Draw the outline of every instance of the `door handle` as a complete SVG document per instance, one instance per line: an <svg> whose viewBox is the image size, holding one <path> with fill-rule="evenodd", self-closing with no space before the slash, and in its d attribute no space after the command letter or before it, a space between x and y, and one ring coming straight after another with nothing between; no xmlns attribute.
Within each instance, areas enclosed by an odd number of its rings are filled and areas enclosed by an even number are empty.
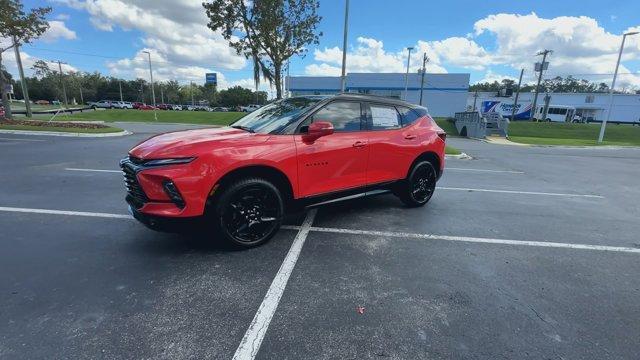
<svg viewBox="0 0 640 360"><path fill-rule="evenodd" d="M411 140L418 138L417 137L417 136L412 134L408 134L404 136L404 139Z"/></svg>
<svg viewBox="0 0 640 360"><path fill-rule="evenodd" d="M365 146L366 144L366 142L360 141L356 141L352 146L356 148L361 148Z"/></svg>

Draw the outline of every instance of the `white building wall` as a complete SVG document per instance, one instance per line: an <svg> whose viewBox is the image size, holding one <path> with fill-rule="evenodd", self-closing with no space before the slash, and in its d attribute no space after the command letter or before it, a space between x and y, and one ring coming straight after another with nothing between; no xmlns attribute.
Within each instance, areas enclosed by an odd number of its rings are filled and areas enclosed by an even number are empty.
<svg viewBox="0 0 640 360"><path fill-rule="evenodd" d="M428 107L431 116L442 117L453 116L455 112L464 111L466 102L469 80L469 74L427 74L424 79L423 105ZM404 99L415 104L420 104L421 74L412 73L408 75L407 92L405 97L405 74L401 73L347 73L346 91ZM288 80L289 88L293 95L308 94L331 94L340 92L340 77L292 77Z"/></svg>
<svg viewBox="0 0 640 360"><path fill-rule="evenodd" d="M581 109L586 112L594 116L593 121L601 121L605 119L609 110L609 94L605 93L550 93L551 98L550 105L559 105L572 106L579 110ZM636 122L640 121L640 95L636 94L614 94L612 111L610 121L629 122ZM515 97L497 97L495 92L479 92L476 104L477 109L479 109L483 101L499 101L506 103L513 104ZM535 93L526 93L520 93L518 102L521 104L532 104ZM474 101L474 93L470 91L467 95L467 109L472 109ZM537 102L538 107L544 105L544 93L540 93ZM592 103L587 101L592 99Z"/></svg>

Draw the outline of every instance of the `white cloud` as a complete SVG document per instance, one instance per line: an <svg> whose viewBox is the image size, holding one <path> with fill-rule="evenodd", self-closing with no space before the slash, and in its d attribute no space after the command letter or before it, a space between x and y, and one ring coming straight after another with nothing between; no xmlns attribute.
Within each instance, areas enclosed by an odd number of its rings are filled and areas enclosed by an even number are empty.
<svg viewBox="0 0 640 360"><path fill-rule="evenodd" d="M49 27L45 33L38 39L50 43L58 40L59 39L73 40L77 38L76 32L72 30L68 29L63 21L55 20L49 20Z"/></svg>
<svg viewBox="0 0 640 360"><path fill-rule="evenodd" d="M485 74L484 79L499 80L504 77L494 72L491 67L497 65L513 69L516 74L521 68L525 69L524 82L534 81L533 64L541 59L534 54L543 49L551 49L555 51L548 59L550 66L544 77L559 75L566 77L570 75L596 82L610 82L622 36L608 32L594 19L584 16L563 16L552 18L542 18L533 13L527 15L509 14L494 14L479 20L474 24L474 32L461 36L429 41L418 40L413 53L411 71L415 71L421 66L420 55L425 51L430 59L427 70L431 72L447 72L449 67L458 67ZM385 50L382 41L361 36L347 53L347 72L404 72L406 67L407 50L391 52ZM305 71L307 75L339 75L342 58L341 48L334 47L314 50L314 63L307 65ZM640 35L627 38L623 60L640 59ZM620 87L640 87L640 74L626 74L630 70L622 64L620 68ZM483 47L478 42L481 38L485 44L487 37L491 46ZM640 30L640 27L628 28L625 32Z"/></svg>
<svg viewBox="0 0 640 360"><path fill-rule="evenodd" d="M550 49L555 52L548 58L550 65L547 74L551 76L558 75L565 76L572 75L594 81L610 81L614 68L622 36L608 32L594 19L585 16L575 17L563 16L550 19L541 18L534 13L526 15L506 14L491 15L476 22L474 28L476 36L487 34L495 36L496 51L492 53L492 64L501 64L510 66L515 69L525 68L526 80L534 79L533 63L541 59L534 54L543 49ZM627 60L640 57L640 39L628 38L623 59ZM622 86L640 86L640 77L633 75L626 75L620 77ZM620 72L630 72L627 68L621 65Z"/></svg>
<svg viewBox="0 0 640 360"><path fill-rule="evenodd" d="M207 19L200 1L176 0L88 0L84 1L74 0L57 0L68 6L87 11L93 26L102 31L113 31L118 27L124 30L137 30L143 33L141 41L156 57L164 62L158 64L158 75L185 81L189 81L208 71L237 70L244 68L246 63L245 59L235 53L219 33L215 33L206 27ZM136 74L139 70L134 65L139 57L139 54L132 58L111 62L108 67L113 75L132 73Z"/></svg>
<svg viewBox="0 0 640 360"><path fill-rule="evenodd" d="M63 13L61 13L55 16L55 20L66 21L70 19L70 15Z"/></svg>
<svg viewBox="0 0 640 360"><path fill-rule="evenodd" d="M406 49L396 52L387 52L384 48L383 42L371 38L359 37L357 40L357 46L348 52L346 67L347 72L402 72L406 71L406 62L408 53ZM335 76L341 74L342 54L342 50L337 47L314 50L314 60L319 61L319 64L310 64L305 69L306 75L323 76ZM440 66L438 62L431 62L427 64L427 71L431 72L440 73L447 72L444 68ZM412 55L411 71L414 72L421 68L421 64L415 51ZM415 47L422 49L422 45ZM422 53L422 51L417 51L417 53Z"/></svg>

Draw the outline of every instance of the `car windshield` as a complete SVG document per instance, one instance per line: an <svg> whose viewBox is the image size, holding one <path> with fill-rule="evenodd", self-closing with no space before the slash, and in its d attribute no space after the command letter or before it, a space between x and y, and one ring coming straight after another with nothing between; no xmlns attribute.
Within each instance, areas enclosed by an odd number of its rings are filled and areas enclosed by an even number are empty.
<svg viewBox="0 0 640 360"><path fill-rule="evenodd" d="M245 129L252 132L263 133L270 133L274 131L280 130L298 118L321 99L315 98L298 97L288 99L280 100L256 110L243 117L230 126Z"/></svg>

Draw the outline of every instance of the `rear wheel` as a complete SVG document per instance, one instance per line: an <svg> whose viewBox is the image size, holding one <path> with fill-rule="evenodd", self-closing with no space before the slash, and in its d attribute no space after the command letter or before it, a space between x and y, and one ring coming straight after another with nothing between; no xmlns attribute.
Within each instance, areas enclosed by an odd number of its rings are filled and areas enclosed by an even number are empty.
<svg viewBox="0 0 640 360"><path fill-rule="evenodd" d="M397 194L401 201L410 207L416 207L425 205L430 199L435 191L436 179L437 177L435 169L431 163L427 161L422 161L415 165L407 178L401 186Z"/></svg>
<svg viewBox="0 0 640 360"><path fill-rule="evenodd" d="M243 178L226 187L216 201L213 222L216 228L223 236L226 242L236 247L247 248L260 245L268 241L279 229L282 221L284 210L282 196L278 188L268 181L261 178Z"/></svg>

